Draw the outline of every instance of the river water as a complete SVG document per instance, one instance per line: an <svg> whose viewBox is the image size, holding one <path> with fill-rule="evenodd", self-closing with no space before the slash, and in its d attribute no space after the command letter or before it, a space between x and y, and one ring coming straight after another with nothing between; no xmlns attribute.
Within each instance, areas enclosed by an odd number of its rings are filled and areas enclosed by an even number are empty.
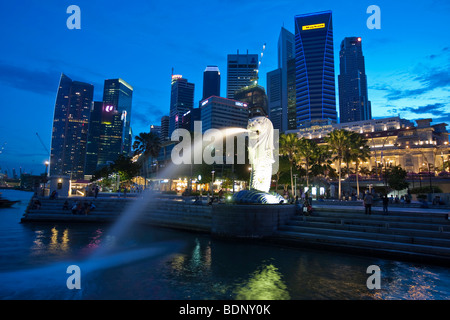
<svg viewBox="0 0 450 320"><path fill-rule="evenodd" d="M444 267L300 248L289 248L257 243L247 243L212 239L209 235L185 232L134 224L117 244L108 234L109 226L100 224L19 223L31 194L27 192L2 190L3 196L11 200L23 200L12 208L0 210L0 299L125 299L206 300L281 299L355 300L378 299L424 299L441 300L450 298L450 270ZM368 277L367 268L376 264L381 270L381 289L368 289L366 283ZM67 280L73 274L66 271L72 264L80 267L80 289L68 289ZM98 257L95 253L99 246L106 246L114 243L113 250L104 256Z"/></svg>

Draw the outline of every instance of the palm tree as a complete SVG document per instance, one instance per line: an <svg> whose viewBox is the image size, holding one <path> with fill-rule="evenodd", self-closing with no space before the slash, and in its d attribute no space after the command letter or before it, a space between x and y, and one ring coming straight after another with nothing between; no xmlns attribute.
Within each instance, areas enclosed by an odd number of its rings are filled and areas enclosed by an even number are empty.
<svg viewBox="0 0 450 320"><path fill-rule="evenodd" d="M137 155L139 154L143 156L144 163L147 163L149 157L156 158L159 154L160 148L161 150L161 145L159 136L153 133L145 133L145 132L138 135L139 136L135 136L135 140L133 144L134 154ZM147 181L147 171L148 166L146 164L144 169L145 175L145 188ZM158 171L158 162L156 166L156 171Z"/></svg>
<svg viewBox="0 0 450 320"><path fill-rule="evenodd" d="M306 176L306 185L309 189L309 176L311 167L315 159L319 153L319 148L316 142L312 140L303 137L298 140L298 150L297 152L299 161L297 163L298 165L305 164Z"/></svg>
<svg viewBox="0 0 450 320"><path fill-rule="evenodd" d="M293 167L297 160L297 155L299 140L296 134L292 133L288 134L281 134L279 138L279 154L283 156L287 156L290 164L291 191L293 196L294 194L293 171Z"/></svg>
<svg viewBox="0 0 450 320"><path fill-rule="evenodd" d="M342 163L344 156L345 151L349 148L349 131L342 129L338 129L340 130L335 129L327 135L324 139L330 149L335 155L334 160L338 162L338 198L341 199L341 185Z"/></svg>
<svg viewBox="0 0 450 320"><path fill-rule="evenodd" d="M366 161L370 156L370 148L368 145L368 141L358 134L353 131L350 137L351 143L350 141L351 147L351 157L354 162L355 160L355 169L357 189L357 196L359 199L359 179L358 175L359 167L360 163Z"/></svg>

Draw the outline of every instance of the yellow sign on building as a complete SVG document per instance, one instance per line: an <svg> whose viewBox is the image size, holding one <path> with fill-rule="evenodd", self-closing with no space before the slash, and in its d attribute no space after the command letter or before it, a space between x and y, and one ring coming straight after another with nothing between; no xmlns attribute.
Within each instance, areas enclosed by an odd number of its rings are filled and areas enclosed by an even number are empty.
<svg viewBox="0 0 450 320"><path fill-rule="evenodd" d="M325 28L325 23L322 23L318 24L308 25L302 26L302 30L309 30L316 29Z"/></svg>

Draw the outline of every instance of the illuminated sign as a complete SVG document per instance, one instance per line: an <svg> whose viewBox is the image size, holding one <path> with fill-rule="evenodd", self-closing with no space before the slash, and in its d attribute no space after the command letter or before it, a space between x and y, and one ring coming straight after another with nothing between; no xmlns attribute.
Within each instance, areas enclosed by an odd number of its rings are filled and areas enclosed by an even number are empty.
<svg viewBox="0 0 450 320"><path fill-rule="evenodd" d="M115 106L108 105L106 107L105 105L105 110L106 112L110 112L113 111L114 107Z"/></svg>
<svg viewBox="0 0 450 320"><path fill-rule="evenodd" d="M308 25L302 26L302 30L309 30L316 29L325 28L325 23L319 23L321 24Z"/></svg>
<svg viewBox="0 0 450 320"><path fill-rule="evenodd" d="M202 102L201 106L207 105L206 104L210 101L206 100Z"/></svg>
<svg viewBox="0 0 450 320"><path fill-rule="evenodd" d="M247 107L247 104L240 102L235 102L235 105L238 106L243 107Z"/></svg>

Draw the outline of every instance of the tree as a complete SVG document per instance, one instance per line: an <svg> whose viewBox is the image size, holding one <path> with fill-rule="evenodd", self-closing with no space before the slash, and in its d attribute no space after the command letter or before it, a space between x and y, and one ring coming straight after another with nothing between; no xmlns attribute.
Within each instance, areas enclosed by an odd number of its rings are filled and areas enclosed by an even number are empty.
<svg viewBox="0 0 450 320"><path fill-rule="evenodd" d="M357 133L351 131L350 136L350 160L355 162L355 170L357 189L357 196L359 199L359 169L360 163L366 161L370 156L370 148L367 143L367 140Z"/></svg>
<svg viewBox="0 0 450 320"><path fill-rule="evenodd" d="M299 140L296 134L291 133L289 134L281 134L279 138L279 155L287 157L290 164L291 191L293 196L294 192L293 173L293 168L297 160L298 142Z"/></svg>
<svg viewBox="0 0 450 320"><path fill-rule="evenodd" d="M137 136L135 136L135 140L133 144L134 154L137 155L139 154L143 156L144 169L145 179L145 185L146 187L147 180L148 168L147 163L149 158L151 157L155 159L158 157L161 146L160 140L159 136L155 134L150 132L151 133L141 133ZM156 172L158 172L158 163L156 160Z"/></svg>
<svg viewBox="0 0 450 320"><path fill-rule="evenodd" d="M319 163L323 160L320 154L322 150L315 141L302 137L298 143L298 160L297 164L300 165L304 164L306 173L305 177L306 179L306 187L310 188L309 187L309 176L311 172L312 167L314 164L317 171Z"/></svg>
<svg viewBox="0 0 450 320"><path fill-rule="evenodd" d="M111 171L116 173L119 174L121 182L122 181L126 181L130 180L134 177L139 173L139 165L135 162L133 162L131 157L127 157L123 155L119 155L119 156L113 164L111 164Z"/></svg>
<svg viewBox="0 0 450 320"><path fill-rule="evenodd" d="M349 131L342 129L338 129L340 130L335 129L327 135L324 139L335 156L334 160L338 162L338 196L341 200L341 183L342 167L342 163L344 156L344 152L348 149L349 145Z"/></svg>
<svg viewBox="0 0 450 320"><path fill-rule="evenodd" d="M394 166L389 169L388 177L387 178L387 182L390 188L397 191L403 190L409 186L409 184L406 180L407 174L407 172L399 166Z"/></svg>

